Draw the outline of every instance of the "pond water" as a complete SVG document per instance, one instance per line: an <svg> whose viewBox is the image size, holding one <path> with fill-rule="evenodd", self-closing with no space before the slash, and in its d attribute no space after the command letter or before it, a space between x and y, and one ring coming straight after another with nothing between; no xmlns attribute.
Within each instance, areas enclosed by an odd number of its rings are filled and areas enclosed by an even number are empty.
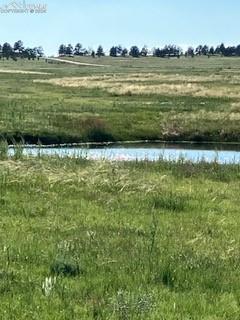
<svg viewBox="0 0 240 320"><path fill-rule="evenodd" d="M160 143L150 144L145 144L131 145L133 144L125 145L97 146L67 147L39 147L35 146L27 147L23 147L23 154L26 155L36 156L40 154L43 155L52 156L57 155L61 157L82 157L93 160L97 160L104 159L114 161L124 161L143 160L156 161L159 159L163 159L169 161L182 159L193 162L197 162L204 160L207 162L212 162L216 161L221 164L226 163L240 163L240 145L233 145L191 144L158 144ZM14 148L10 146L9 151L10 156L14 154Z"/></svg>

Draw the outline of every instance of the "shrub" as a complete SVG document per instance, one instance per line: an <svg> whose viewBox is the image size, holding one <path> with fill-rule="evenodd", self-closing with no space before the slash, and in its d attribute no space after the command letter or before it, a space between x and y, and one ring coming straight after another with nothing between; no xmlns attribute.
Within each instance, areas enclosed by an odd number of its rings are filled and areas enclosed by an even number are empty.
<svg viewBox="0 0 240 320"><path fill-rule="evenodd" d="M78 276L81 272L79 265L76 261L70 258L60 257L58 257L52 264L50 270L51 268L51 273L56 275L68 277L74 277Z"/></svg>
<svg viewBox="0 0 240 320"><path fill-rule="evenodd" d="M87 118L84 122L83 120L82 126L86 131L87 140L90 141L99 142L103 142L114 141L114 139L112 135L108 132L106 124L104 120L97 118Z"/></svg>

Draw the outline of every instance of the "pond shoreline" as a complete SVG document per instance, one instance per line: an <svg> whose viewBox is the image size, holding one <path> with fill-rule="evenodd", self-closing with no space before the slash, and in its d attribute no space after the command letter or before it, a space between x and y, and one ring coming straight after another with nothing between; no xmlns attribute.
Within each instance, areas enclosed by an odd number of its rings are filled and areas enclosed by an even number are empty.
<svg viewBox="0 0 240 320"><path fill-rule="evenodd" d="M240 150L240 143L234 142L225 142L203 141L199 142L195 141L182 141L150 140L134 140L132 141L126 141L92 142L66 143L62 144L20 144L22 147L27 148L75 148L82 147L89 148L87 147L95 148L120 146L124 147L135 146L144 146L146 147L160 145L158 146L169 148L174 148L179 147L180 150L181 147L188 148L194 148L198 149L207 148L207 150ZM16 146L12 144L9 144L8 147L13 148Z"/></svg>
<svg viewBox="0 0 240 320"><path fill-rule="evenodd" d="M203 162L217 162L221 164L234 164L232 163L240 164L240 146L225 146L221 146L221 149L215 145L177 144L152 143L126 144L95 145L59 146L41 147L40 145L36 146L32 146L16 145L8 148L7 154L11 156L17 155L32 156L52 156L72 158L82 158L90 160L128 161L157 161L162 160L170 162L175 161L188 161L196 163Z"/></svg>

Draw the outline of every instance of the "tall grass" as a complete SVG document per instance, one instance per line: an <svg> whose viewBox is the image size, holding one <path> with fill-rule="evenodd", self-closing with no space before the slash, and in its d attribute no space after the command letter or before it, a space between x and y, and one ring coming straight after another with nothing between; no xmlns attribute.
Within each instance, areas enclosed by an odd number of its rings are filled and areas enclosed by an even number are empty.
<svg viewBox="0 0 240 320"><path fill-rule="evenodd" d="M1 160L0 173L0 253L0 312L4 319L26 319L26 315L30 314L31 319L170 319L197 319L212 318L237 320L239 313L239 213L238 189L239 185L238 165L223 166L212 164L168 163L161 161L154 163L146 162L118 163L83 161L76 159L40 156L36 158L24 157Z"/></svg>
<svg viewBox="0 0 240 320"><path fill-rule="evenodd" d="M8 155L8 144L6 140L0 140L0 160L4 160L7 159Z"/></svg>

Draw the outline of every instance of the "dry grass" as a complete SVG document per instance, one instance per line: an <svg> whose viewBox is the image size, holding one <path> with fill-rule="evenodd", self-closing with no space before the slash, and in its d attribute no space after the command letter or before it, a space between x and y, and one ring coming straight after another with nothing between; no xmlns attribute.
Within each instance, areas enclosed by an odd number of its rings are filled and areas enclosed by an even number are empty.
<svg viewBox="0 0 240 320"><path fill-rule="evenodd" d="M49 75L52 73L40 72L32 71L16 70L4 69L0 69L0 73L16 74L28 74L43 75Z"/></svg>
<svg viewBox="0 0 240 320"><path fill-rule="evenodd" d="M176 74L172 75L160 74L146 74L140 73L138 74L125 75L121 74L97 76L81 77L73 77L55 78L47 80L34 80L34 82L45 83L66 87L75 87L93 89L102 89L114 94L123 95L131 94L135 95L150 94L174 95L178 96L185 95L189 95L197 97L225 97L240 98L240 93L237 85L240 80L240 76L225 77L221 75L199 76L187 76ZM227 83L227 86L223 85L223 81Z"/></svg>

